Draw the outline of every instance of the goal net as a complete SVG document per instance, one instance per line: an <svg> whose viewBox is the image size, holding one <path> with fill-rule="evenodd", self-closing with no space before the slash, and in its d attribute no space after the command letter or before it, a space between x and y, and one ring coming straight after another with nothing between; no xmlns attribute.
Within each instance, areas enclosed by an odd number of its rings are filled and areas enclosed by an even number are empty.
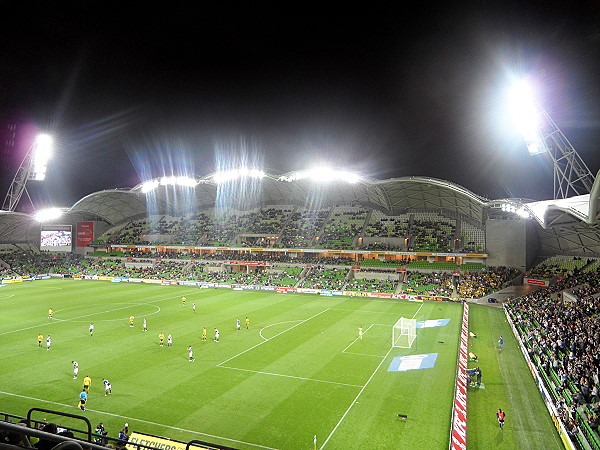
<svg viewBox="0 0 600 450"><path fill-rule="evenodd" d="M410 348L416 338L416 319L410 319L402 317L396 323L393 328L392 345L393 347L406 348Z"/></svg>

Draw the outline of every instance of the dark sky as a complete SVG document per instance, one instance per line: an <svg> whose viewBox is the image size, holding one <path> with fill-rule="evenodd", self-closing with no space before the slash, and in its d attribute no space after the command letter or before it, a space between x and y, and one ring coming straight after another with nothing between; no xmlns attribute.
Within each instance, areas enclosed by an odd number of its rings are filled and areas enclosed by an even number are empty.
<svg viewBox="0 0 600 450"><path fill-rule="evenodd" d="M448 180L489 198L518 197L541 199L552 197L552 171L547 156L529 156L520 136L507 124L504 95L512 77L526 75L539 84L538 99L593 172L600 169L600 8L598 2L524 2L506 1L496 8L485 3L424 3L409 9L380 9L377 15L297 15L256 18L184 11L139 15L112 10L99 14L86 2L76 3L67 14L56 12L21 19L22 29L0 32L0 112L4 121L18 120L54 134L58 144L44 185L28 184L36 206L69 206L90 192L119 187L131 187L149 178L166 174L208 175L218 169L252 165L277 174L306 168L320 163L359 172L375 179L409 176L428 176ZM2 200L17 168L2 165Z"/></svg>

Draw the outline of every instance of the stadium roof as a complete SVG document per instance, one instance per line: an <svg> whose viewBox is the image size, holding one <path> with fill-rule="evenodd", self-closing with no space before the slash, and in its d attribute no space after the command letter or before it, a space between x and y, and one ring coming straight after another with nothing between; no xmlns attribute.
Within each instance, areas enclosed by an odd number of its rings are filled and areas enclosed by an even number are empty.
<svg viewBox="0 0 600 450"><path fill-rule="evenodd" d="M152 214L164 214L181 215L211 208L246 210L269 205L297 205L313 209L342 204L357 204L375 208L389 215L398 215L410 210L441 210L462 215L477 221L483 220L483 209L500 200L491 201L451 182L427 177L406 177L383 180L362 180L353 184L344 181L318 182L308 179L285 181L285 176L266 175L260 179L237 179L222 183L216 182L213 174L196 180L196 186L178 186L157 184L156 188L150 192L144 192L144 183L129 189L111 189L92 193L79 200L67 210L70 215L106 221L109 225L116 225ZM596 177L596 181L590 194L564 199L540 201L519 200L543 228L556 224L570 222L596 223L600 198L600 177ZM0 211L0 241L5 242L21 235L25 236L36 224L31 215Z"/></svg>
<svg viewBox="0 0 600 450"><path fill-rule="evenodd" d="M182 214L213 207L246 210L266 205L297 205L315 209L338 204L357 204L378 209L390 215L400 214L409 209L419 209L428 210L437 209L455 212L481 221L483 209L488 200L458 185L438 179L419 177L409 177L378 181L362 181L355 183L337 182L316 183L310 180L283 181L280 177L268 175L259 180L239 179L224 183L216 183L210 175L198 180L196 187L158 185L151 193L144 192L143 188L146 183L138 185L129 190L107 190L93 193L80 200L71 208L71 212L81 213L99 217L111 224L115 224L151 213L156 214Z"/></svg>
<svg viewBox="0 0 600 450"><path fill-rule="evenodd" d="M526 206L529 211L542 227L546 228L553 225L577 221L579 221L589 224L593 224L597 223L599 214L600 188L600 172L598 172L590 194L586 194L563 199L559 199L531 202L526 203Z"/></svg>
<svg viewBox="0 0 600 450"><path fill-rule="evenodd" d="M5 211L0 211L0 243L25 242L31 231L35 229L39 226L32 215L17 212Z"/></svg>

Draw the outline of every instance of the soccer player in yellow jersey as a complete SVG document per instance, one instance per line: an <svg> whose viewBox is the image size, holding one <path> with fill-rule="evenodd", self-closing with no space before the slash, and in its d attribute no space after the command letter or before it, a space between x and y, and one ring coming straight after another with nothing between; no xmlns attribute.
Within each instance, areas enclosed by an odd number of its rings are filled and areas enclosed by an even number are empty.
<svg viewBox="0 0 600 450"><path fill-rule="evenodd" d="M134 316L132 315L130 315L129 320L130 327L133 327L134 325Z"/></svg>
<svg viewBox="0 0 600 450"><path fill-rule="evenodd" d="M48 319L52 319L53 317L53 312L54 312L51 307L48 311Z"/></svg>
<svg viewBox="0 0 600 450"><path fill-rule="evenodd" d="M38 347L41 348L42 348L43 336L44 335L38 334L37 340L38 344Z"/></svg>
<svg viewBox="0 0 600 450"><path fill-rule="evenodd" d="M184 306L185 308L186 304L186 300L187 300L185 296L183 296L182 299L182 306Z"/></svg>
<svg viewBox="0 0 600 450"><path fill-rule="evenodd" d="M246 329L249 329L250 320L249 317L246 316L245 322L246 326Z"/></svg>
<svg viewBox="0 0 600 450"><path fill-rule="evenodd" d="M207 336L207 332L206 327L203 327L202 336L201 340L204 341L206 341Z"/></svg>
<svg viewBox="0 0 600 450"><path fill-rule="evenodd" d="M164 345L164 333L161 332L158 337L159 337L160 347L163 347Z"/></svg>
<svg viewBox="0 0 600 450"><path fill-rule="evenodd" d="M89 392L89 389L91 385L92 381L91 377L88 375L85 376L83 383L83 389L85 392Z"/></svg>

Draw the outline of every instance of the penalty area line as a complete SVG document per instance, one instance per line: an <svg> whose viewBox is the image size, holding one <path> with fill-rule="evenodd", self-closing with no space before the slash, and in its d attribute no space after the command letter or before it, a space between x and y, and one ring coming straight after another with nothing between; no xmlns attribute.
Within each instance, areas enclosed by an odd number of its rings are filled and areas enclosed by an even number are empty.
<svg viewBox="0 0 600 450"><path fill-rule="evenodd" d="M125 419L129 421L135 421L154 426L158 426L170 429L175 430L222 440L251 446L269 450L276 450L278 449L262 445L224 437L210 434L167 425L159 423L122 415L86 408L86 411L93 412L110 416ZM0 395L11 396L60 406L71 408L77 408L74 406L70 405L36 398L17 394L0 391Z"/></svg>
<svg viewBox="0 0 600 450"><path fill-rule="evenodd" d="M352 402L328 436L321 446L320 446L319 450L323 449L327 444L340 425L344 420L350 411L357 402L359 398L371 381L375 375L379 370L383 363L387 358L394 347L391 347L388 351L386 355L381 359L381 361L377 367L373 372L370 377L358 393L354 400Z"/></svg>

